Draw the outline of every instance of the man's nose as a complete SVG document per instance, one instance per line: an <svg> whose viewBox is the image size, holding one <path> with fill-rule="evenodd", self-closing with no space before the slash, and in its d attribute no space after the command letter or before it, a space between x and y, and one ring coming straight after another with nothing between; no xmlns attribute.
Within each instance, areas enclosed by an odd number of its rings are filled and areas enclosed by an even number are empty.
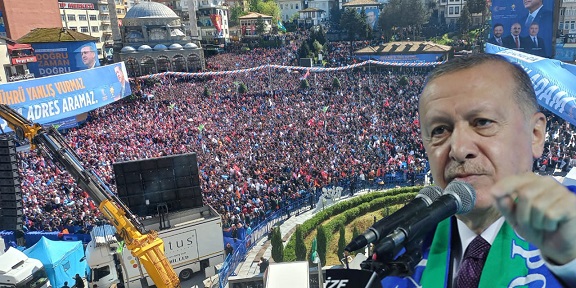
<svg viewBox="0 0 576 288"><path fill-rule="evenodd" d="M478 153L478 148L476 144L476 138L477 136L469 126L468 124L462 124L455 127L450 138L450 151L449 156L452 160L457 162L462 163L469 159L472 159L476 157Z"/></svg>

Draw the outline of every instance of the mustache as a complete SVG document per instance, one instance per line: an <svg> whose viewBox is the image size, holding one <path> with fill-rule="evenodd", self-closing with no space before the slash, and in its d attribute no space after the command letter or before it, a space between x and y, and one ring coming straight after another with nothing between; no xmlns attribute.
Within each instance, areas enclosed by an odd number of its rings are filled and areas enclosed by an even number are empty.
<svg viewBox="0 0 576 288"><path fill-rule="evenodd" d="M444 174L447 180L451 181L459 175L481 175L488 174L488 171L482 166L478 164L471 162L466 162L462 163L450 162L446 168Z"/></svg>

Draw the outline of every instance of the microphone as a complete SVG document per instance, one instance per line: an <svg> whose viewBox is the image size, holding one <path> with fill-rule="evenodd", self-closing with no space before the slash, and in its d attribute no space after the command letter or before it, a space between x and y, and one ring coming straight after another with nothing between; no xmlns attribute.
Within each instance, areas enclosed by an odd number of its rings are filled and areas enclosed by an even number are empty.
<svg viewBox="0 0 576 288"><path fill-rule="evenodd" d="M476 199L476 193L473 187L468 183L456 180L448 184L442 196L441 196L423 211L412 218L406 219L408 220L383 239L382 243L376 247L373 257L376 261L379 255L388 255L396 249L429 231L437 225L441 221L455 214L464 214L469 212L473 209Z"/></svg>
<svg viewBox="0 0 576 288"><path fill-rule="evenodd" d="M413 200L394 213L380 220L374 224L362 234L358 236L354 239L345 247L345 251L351 252L362 248L371 243L379 241L383 236L387 235L397 228L399 224L403 222L406 218L411 217L420 212L425 208L432 204L436 199L440 197L442 193L442 189L437 186L425 186Z"/></svg>

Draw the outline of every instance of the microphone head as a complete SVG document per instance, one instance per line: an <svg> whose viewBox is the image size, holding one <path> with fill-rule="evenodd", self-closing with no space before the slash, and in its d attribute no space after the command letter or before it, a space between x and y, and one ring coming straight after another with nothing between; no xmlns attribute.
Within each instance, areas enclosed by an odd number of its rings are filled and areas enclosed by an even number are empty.
<svg viewBox="0 0 576 288"><path fill-rule="evenodd" d="M458 206L458 210L455 214L465 214L471 211L474 207L476 199L476 194L475 190L472 185L464 181L454 180L448 184L443 194L450 194L457 199Z"/></svg>
<svg viewBox="0 0 576 288"><path fill-rule="evenodd" d="M416 198L420 198L426 202L427 206L431 205L435 200L441 196L443 192L441 188L437 186L426 186L420 190L418 196L417 194Z"/></svg>

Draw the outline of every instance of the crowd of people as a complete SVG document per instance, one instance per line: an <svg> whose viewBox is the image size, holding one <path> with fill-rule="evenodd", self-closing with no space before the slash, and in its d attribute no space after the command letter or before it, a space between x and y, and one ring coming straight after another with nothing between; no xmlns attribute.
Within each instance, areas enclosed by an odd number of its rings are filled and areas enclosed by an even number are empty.
<svg viewBox="0 0 576 288"><path fill-rule="evenodd" d="M417 103L428 70L408 68L389 70L384 66L311 74L307 78L311 88L300 89L303 72L287 69L270 69L205 78L161 78L159 83L141 86L141 94L155 96L125 99L91 112L89 121L79 127L67 131L64 136L89 170L93 169L115 191L113 163L193 152L197 153L201 187L205 204L212 205L222 216L226 226L242 223L254 224L268 212L280 208L291 200L301 197L302 191L311 191L347 178L373 179L391 173L425 173L428 164L420 136ZM81 234L103 219L88 194L77 186L69 173L42 155L34 152L19 152L19 167L24 198L25 226L27 230L61 231L66 226L79 226ZM299 38L295 37L291 45L274 49L257 49L242 55L226 53L207 59L207 68L216 71L228 71L267 64L296 65L296 51ZM347 58L344 43L330 48L342 60ZM239 84L246 84L248 93L238 93ZM551 137L550 148L555 146L559 138ZM406 76L408 85L401 85L400 78ZM338 79L339 85L334 85L334 78Z"/></svg>

